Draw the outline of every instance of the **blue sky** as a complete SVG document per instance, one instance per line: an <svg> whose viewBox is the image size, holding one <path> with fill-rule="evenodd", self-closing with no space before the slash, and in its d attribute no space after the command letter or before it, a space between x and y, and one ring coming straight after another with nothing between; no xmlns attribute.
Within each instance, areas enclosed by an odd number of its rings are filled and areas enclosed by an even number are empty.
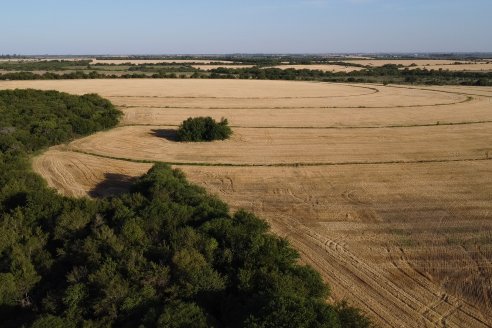
<svg viewBox="0 0 492 328"><path fill-rule="evenodd" d="M17 0L2 2L0 14L0 54L14 53L29 54L152 54L195 53L312 53L345 52L409 52L492 51L492 0L249 0L182 0L178 1L154 0Z"/></svg>

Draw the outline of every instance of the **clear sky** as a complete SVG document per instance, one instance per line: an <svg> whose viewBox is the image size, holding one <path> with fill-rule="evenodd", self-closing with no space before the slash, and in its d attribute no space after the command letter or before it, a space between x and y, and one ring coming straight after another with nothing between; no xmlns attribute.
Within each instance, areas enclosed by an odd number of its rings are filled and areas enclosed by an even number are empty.
<svg viewBox="0 0 492 328"><path fill-rule="evenodd" d="M492 0L172 0L13 0L0 2L0 54L149 54L208 53L321 53L344 52L451 52L492 51Z"/></svg>

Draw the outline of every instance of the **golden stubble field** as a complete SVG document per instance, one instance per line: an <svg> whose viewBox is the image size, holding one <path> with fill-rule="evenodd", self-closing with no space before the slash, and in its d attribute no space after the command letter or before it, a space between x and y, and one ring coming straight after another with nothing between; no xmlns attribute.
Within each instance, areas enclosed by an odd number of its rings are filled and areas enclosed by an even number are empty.
<svg viewBox="0 0 492 328"><path fill-rule="evenodd" d="M91 81L48 81L2 82L0 88L55 89L77 94L96 92L114 102L125 114L121 127L56 147L33 159L33 168L62 193L72 196L101 196L125 190L132 178L145 173L152 164L137 161L165 161L183 170L191 180L228 202L233 209L244 208L253 211L270 223L274 232L289 239L301 253L303 261L314 266L332 286L332 297L336 300L345 299L364 310L380 325L386 327L492 327L492 132L492 88L353 85L295 82L200 80L95 80ZM198 115L210 115L216 118L227 117L236 132L229 141L201 144L176 143L174 129L184 118Z"/></svg>
<svg viewBox="0 0 492 328"><path fill-rule="evenodd" d="M394 60L374 59L362 60L358 59L356 60L347 60L347 62L373 67L379 67L388 64L402 65L411 69L415 69L417 68L431 70L439 70L439 69L451 71L492 71L492 62L488 59L484 59L473 61L442 60L409 59L407 60Z"/></svg>
<svg viewBox="0 0 492 328"><path fill-rule="evenodd" d="M286 65L274 66L274 68L287 69L298 69L319 70L327 72L346 72L346 73L355 71L359 71L365 68L364 67L350 66L337 65L331 64L314 64L312 65Z"/></svg>
<svg viewBox="0 0 492 328"><path fill-rule="evenodd" d="M134 59L102 59L88 58L92 60L91 65L104 64L110 64L117 65L128 64L128 63L136 65L155 64L162 64L160 63L169 64L199 64L222 63L226 64L232 61L226 61L220 60L214 61L210 60L190 59L142 59L138 60Z"/></svg>

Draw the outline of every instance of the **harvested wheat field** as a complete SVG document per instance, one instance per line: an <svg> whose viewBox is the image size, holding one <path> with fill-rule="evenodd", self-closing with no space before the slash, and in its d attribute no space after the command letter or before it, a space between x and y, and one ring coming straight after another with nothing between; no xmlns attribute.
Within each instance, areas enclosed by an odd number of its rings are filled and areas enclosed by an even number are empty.
<svg viewBox="0 0 492 328"><path fill-rule="evenodd" d="M404 68L415 69L440 70L440 69L450 71L465 71L484 72L492 71L492 63L486 60L474 61L439 60L422 60L418 59L408 60L383 60L371 59L369 60L348 60L345 62L363 65L369 67L380 67L387 64L400 65L404 66Z"/></svg>
<svg viewBox="0 0 492 328"><path fill-rule="evenodd" d="M211 60L186 59L161 59L163 60L145 59L138 60L132 59L92 59L91 65L104 64L113 64L115 65L128 64L128 63L136 65L155 64L165 63L169 64L173 63L180 64L207 64L219 62L222 63L232 63L229 61L223 61L219 60L215 61Z"/></svg>
<svg viewBox="0 0 492 328"><path fill-rule="evenodd" d="M34 170L44 177L47 181L49 185L63 192L65 195L73 197L81 197L86 195L90 195L95 197L115 194L126 191L129 183L134 178L142 175L151 168L152 164L136 163L118 161L79 154L72 152L63 151L61 146L59 151L54 148L43 155L34 159L33 164Z"/></svg>
<svg viewBox="0 0 492 328"><path fill-rule="evenodd" d="M423 66L421 65L409 67L409 69L414 69L418 68L422 69L426 69L441 70L439 69L450 71L460 71L487 72L492 71L492 64L483 62L478 62L474 63L454 64L433 65L429 66Z"/></svg>
<svg viewBox="0 0 492 328"><path fill-rule="evenodd" d="M391 60L385 59L358 59L354 60L344 60L347 62L359 64L366 66L378 67L390 64L408 66L414 64L418 66L424 66L429 68L429 70L432 66L441 65L452 65L456 63L464 64L466 63L471 63L467 61L448 60L438 59L434 60L430 59L403 59L405 60L395 59Z"/></svg>
<svg viewBox="0 0 492 328"><path fill-rule="evenodd" d="M121 126L48 151L33 160L34 169L63 194L74 196L99 196L124 191L133 178L142 174L156 161L168 162L183 170L191 181L199 184L229 203L233 209L244 208L251 210L269 222L274 232L290 240L301 253L303 261L313 265L331 285L333 300L345 299L361 308L381 327L492 327L492 126L492 88L353 85L300 82L219 80L85 80L81 81L32 81L0 82L0 89L11 88L55 89L76 94L96 92L114 102L125 114ZM235 134L230 140L210 143L180 143L175 140L175 128L184 118L200 115L228 118Z"/></svg>
<svg viewBox="0 0 492 328"><path fill-rule="evenodd" d="M298 69L319 70L327 72L349 72L358 71L364 69L364 67L349 66L337 65L332 65L324 64L326 65L319 64L321 65L286 65L276 66L273 68L286 69Z"/></svg>
<svg viewBox="0 0 492 328"><path fill-rule="evenodd" d="M193 68L199 69L204 71L208 71L220 68L234 69L247 68L251 68L255 66L253 65L192 65Z"/></svg>

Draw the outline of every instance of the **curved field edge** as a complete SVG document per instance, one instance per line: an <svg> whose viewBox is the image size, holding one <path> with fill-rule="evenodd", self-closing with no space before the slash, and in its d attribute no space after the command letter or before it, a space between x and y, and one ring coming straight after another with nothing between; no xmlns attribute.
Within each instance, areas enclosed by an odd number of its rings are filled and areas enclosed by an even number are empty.
<svg viewBox="0 0 492 328"><path fill-rule="evenodd" d="M79 140L68 145L67 149L111 158L161 162L176 164L251 166L275 166L356 164L399 163L490 159L490 147L489 124L438 125L419 127L376 129L267 129L236 128L231 139L213 143L183 143L175 141L176 130L172 127L163 126L157 128L142 126L122 127Z"/></svg>
<svg viewBox="0 0 492 328"><path fill-rule="evenodd" d="M268 226L251 214L241 211L231 216L227 205L198 187L187 182L182 173L165 165L158 165L134 183L131 192L115 198L94 200L61 197L46 187L40 177L29 172L28 156L48 146L67 141L75 137L116 125L117 113L108 101L96 96L72 96L52 91L0 91L2 130L0 162L2 186L1 194L0 247L0 311L3 326L109 326L166 326L170 324L210 326L245 326L298 324L344 326L346 322L356 320L361 328L370 324L358 311L343 304L333 306L326 303L328 290L317 273L308 267L297 263L298 255L284 240L268 233Z"/></svg>

